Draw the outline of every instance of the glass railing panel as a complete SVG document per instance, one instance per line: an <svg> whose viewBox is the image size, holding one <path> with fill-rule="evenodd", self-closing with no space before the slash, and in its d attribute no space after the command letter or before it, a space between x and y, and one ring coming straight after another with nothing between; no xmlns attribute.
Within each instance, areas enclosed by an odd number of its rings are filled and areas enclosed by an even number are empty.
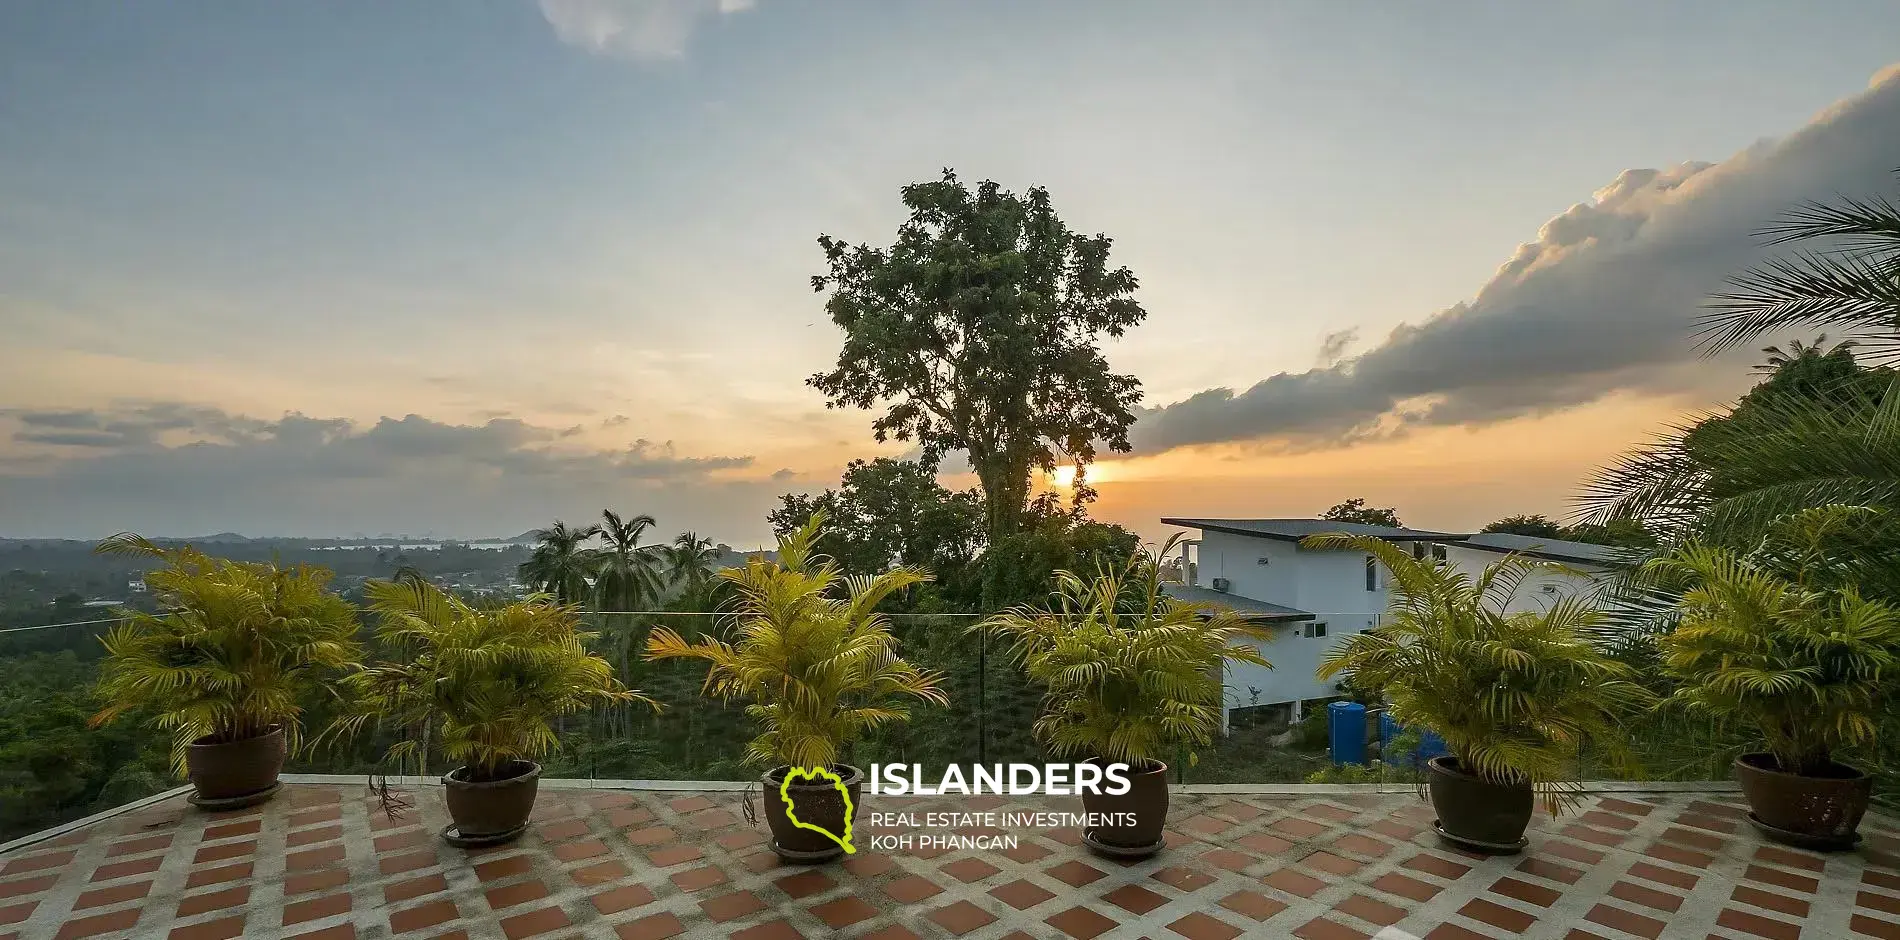
<svg viewBox="0 0 1900 940"><path fill-rule="evenodd" d="M51 626L0 621L0 842L41 831L170 789L179 783L170 772L166 745L133 716L96 730L88 724L100 705L92 691L104 653L101 637L118 621L110 617L93 617Z"/></svg>
<svg viewBox="0 0 1900 940"><path fill-rule="evenodd" d="M613 665L619 680L661 704L659 712L640 702L601 706L561 728L562 751L548 761L549 776L597 779L706 780L747 780L757 772L745 763L746 746L756 732L742 705L729 705L701 694L708 666L698 660L647 661L643 655L649 631L663 625L691 641L728 632L728 619L710 613L670 613L589 614L590 630L596 632L595 651Z"/></svg>
<svg viewBox="0 0 1900 940"><path fill-rule="evenodd" d="M938 685L949 701L943 706L912 700L903 703L910 713L909 721L889 724L864 736L851 750L848 761L861 767L887 763L916 764L934 776L949 764L976 762L991 734L986 707L988 690L982 665L985 640L969 629L975 618L951 615L899 615L891 618L899 654L916 667L939 676Z"/></svg>
<svg viewBox="0 0 1900 940"><path fill-rule="evenodd" d="M1734 729L1724 728L1705 717L1666 709L1626 722L1620 748L1623 755L1600 740L1585 740L1578 750L1578 778L1585 781L1722 781L1731 779L1730 767L1737 755L1750 748L1748 736Z"/></svg>

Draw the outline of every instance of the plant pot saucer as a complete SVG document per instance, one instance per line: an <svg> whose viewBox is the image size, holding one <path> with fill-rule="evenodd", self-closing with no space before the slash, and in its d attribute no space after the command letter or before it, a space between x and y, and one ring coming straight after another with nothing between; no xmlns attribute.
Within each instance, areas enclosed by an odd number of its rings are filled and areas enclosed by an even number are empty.
<svg viewBox="0 0 1900 940"><path fill-rule="evenodd" d="M1488 855L1514 855L1520 853L1528 844L1528 838L1521 838L1514 843L1495 843L1476 840L1454 835L1445 830L1438 819L1434 819L1432 826L1441 838L1455 845Z"/></svg>
<svg viewBox="0 0 1900 940"><path fill-rule="evenodd" d="M771 840L771 849L782 860L790 863L809 865L830 862L846 854L841 846L815 850L795 850L782 847L776 840Z"/></svg>
<svg viewBox="0 0 1900 940"><path fill-rule="evenodd" d="M247 808L261 804L273 798L281 789L282 783L274 783L265 789L237 796L220 798L206 798L194 793L187 797L187 802L191 805L208 812L222 812Z"/></svg>
<svg viewBox="0 0 1900 940"><path fill-rule="evenodd" d="M454 824L442 828L440 835L452 847L468 849L487 847L504 844L520 837L527 828L526 824L505 832L479 835L462 835Z"/></svg>
<svg viewBox="0 0 1900 940"><path fill-rule="evenodd" d="M1787 830L1772 826L1759 819L1754 812L1749 812L1746 817L1752 826L1771 840L1784 844L1816 851L1833 852L1851 850L1862 841L1862 837L1857 831L1844 837L1821 836Z"/></svg>
<svg viewBox="0 0 1900 940"><path fill-rule="evenodd" d="M1090 850L1105 857L1123 859L1139 859L1151 856L1159 852L1165 845L1165 838L1146 846L1127 846L1115 845L1098 841L1094 835L1094 830L1084 830L1083 840Z"/></svg>

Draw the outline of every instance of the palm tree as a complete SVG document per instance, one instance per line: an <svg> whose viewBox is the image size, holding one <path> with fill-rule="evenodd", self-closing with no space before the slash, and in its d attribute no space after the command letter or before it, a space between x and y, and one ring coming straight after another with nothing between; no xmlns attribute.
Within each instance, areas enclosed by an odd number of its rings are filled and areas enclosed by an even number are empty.
<svg viewBox="0 0 1900 940"><path fill-rule="evenodd" d="M1900 606L1864 598L1852 559L1862 530L1881 515L1864 507L1830 506L1783 517L1755 551L1743 554L1724 548L1692 543L1649 565L1684 577L1689 587L1682 596L1682 625L1659 642L1663 670L1679 683L1673 700L1722 721L1758 730L1781 770L1810 776L1827 771L1840 751L1875 743L1880 731L1878 721L1891 677L1900 671Z"/></svg>
<svg viewBox="0 0 1900 940"><path fill-rule="evenodd" d="M697 600L703 599L711 586L722 555L709 539L699 538L694 532L685 532L676 537L673 544L664 549L670 583L683 587L683 596Z"/></svg>
<svg viewBox="0 0 1900 940"><path fill-rule="evenodd" d="M1839 330L1875 349L1874 360L1890 362L1900 357L1900 207L1880 195L1864 199L1841 197L1835 203L1808 202L1761 230L1770 245L1801 245L1791 257L1772 260L1731 280L1731 289L1714 297L1711 312L1702 319L1702 342L1712 352L1721 352L1764 335L1799 326L1821 326ZM1820 241L1815 251L1804 247Z"/></svg>
<svg viewBox="0 0 1900 940"><path fill-rule="evenodd" d="M662 586L658 546L640 546L639 541L645 530L657 523L652 515L642 514L624 519L612 510L604 510L602 525L596 527L605 544L593 554L593 571L596 608L602 611L625 612L644 610L644 604L658 597Z"/></svg>
<svg viewBox="0 0 1900 940"><path fill-rule="evenodd" d="M571 528L558 519L550 528L538 530L533 534L537 542L528 559L517 568L519 577L537 591L554 595L560 604L571 604L587 596L590 589L589 575L592 562L591 552L583 544L600 532L598 527Z"/></svg>
<svg viewBox="0 0 1900 940"><path fill-rule="evenodd" d="M1354 551L1375 557L1390 571L1391 607L1378 627L1346 637L1326 655L1315 675L1324 681L1349 672L1355 685L1385 699L1389 714L1405 726L1428 728L1441 735L1460 769L1498 785L1542 789L1553 814L1580 792L1578 756L1585 741L1600 744L1617 765L1629 764L1627 719L1651 703L1631 668L1608 657L1593 644L1602 618L1589 597L1564 596L1541 611L1509 612L1509 604L1527 578L1565 568L1511 553L1474 576L1412 555L1377 537L1318 533L1301 540L1302 549Z"/></svg>
<svg viewBox="0 0 1900 940"><path fill-rule="evenodd" d="M1771 375L1782 368L1800 360L1823 357L1851 349L1858 344L1852 339L1843 340L1831 346L1826 346L1827 334L1821 332L1812 342L1804 343L1799 339L1791 341L1785 351L1780 345L1769 345L1760 350L1767 358L1755 368L1757 374Z"/></svg>
<svg viewBox="0 0 1900 940"><path fill-rule="evenodd" d="M602 629L621 678L630 684L634 683L635 654L641 642L638 617L631 612L647 610L649 601L658 599L661 587L657 546L642 546L638 542L645 531L656 523L654 516L643 514L623 518L613 510L603 510L599 532L605 545L590 554L590 569L594 583L594 604L602 619ZM608 715L609 722L631 722L631 709L621 709L618 715ZM630 730L630 725L622 724L622 733Z"/></svg>
<svg viewBox="0 0 1900 940"><path fill-rule="evenodd" d="M835 562L815 552L825 515L817 512L800 530L780 538L778 562L756 558L719 574L736 591L734 639L730 642L714 638L690 640L669 627L655 627L645 646L647 660L698 659L710 663L702 694L725 701L749 701L747 713L758 721L761 733L747 747L747 760L767 766L829 767L838 763L852 741L877 727L909 721L909 699L942 706L948 702L940 687L942 676L916 668L899 656L888 618L876 608L885 597L931 578L919 569L898 568L876 575L845 575Z"/></svg>
<svg viewBox="0 0 1900 940"><path fill-rule="evenodd" d="M1761 230L1771 245L1822 243L1733 277L1729 290L1715 296L1702 320L1701 345L1713 355L1777 331L1817 325L1847 333L1851 339L1824 350L1821 342L1764 349L1777 372L1840 358L1849 374L1795 394L1748 402L1727 416L1708 415L1670 429L1660 440L1599 472L1581 499L1585 521L1602 523L1623 516L1644 521L1670 547L1693 539L1745 550L1756 544L1773 520L1793 512L1837 503L1900 510L1900 372L1854 367L1854 349L1876 365L1900 363L1900 207L1880 196L1805 204Z"/></svg>

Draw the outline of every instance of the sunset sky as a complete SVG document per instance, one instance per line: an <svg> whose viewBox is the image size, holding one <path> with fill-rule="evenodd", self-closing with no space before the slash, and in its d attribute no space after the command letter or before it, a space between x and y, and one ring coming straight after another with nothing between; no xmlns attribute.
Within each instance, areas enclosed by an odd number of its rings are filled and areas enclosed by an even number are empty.
<svg viewBox="0 0 1900 940"><path fill-rule="evenodd" d="M1350 495L1397 507L1408 524L1461 529L1520 511L1560 515L1589 469L1683 415L1745 390L1752 357L1702 360L1689 340L1699 302L1763 253L1749 232L1799 200L1900 189L1900 4L1839 0L1822 13L1784 2L1470 4L839 0L507 0L454 4L192 2L130 5L41 0L0 5L0 536L97 537L126 528L153 534L500 536L612 506L737 545L760 542L778 493L833 485L847 459L878 454L865 411L829 411L803 378L832 364L840 339L807 282L822 266L818 234L888 245L902 214L897 188L949 168L1017 190L1045 184L1071 227L1114 237L1113 260L1136 271L1149 321L1107 352L1146 389L1135 457L1101 465L1098 516L1159 535L1158 515L1309 516Z"/></svg>

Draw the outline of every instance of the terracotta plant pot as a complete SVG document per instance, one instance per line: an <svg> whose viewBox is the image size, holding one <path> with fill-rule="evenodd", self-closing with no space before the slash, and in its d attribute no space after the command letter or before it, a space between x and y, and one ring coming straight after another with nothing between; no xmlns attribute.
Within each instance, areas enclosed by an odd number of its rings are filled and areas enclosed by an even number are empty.
<svg viewBox="0 0 1900 940"><path fill-rule="evenodd" d="M1821 850L1845 850L1859 842L1857 829L1871 798L1872 777L1845 764L1831 763L1823 774L1805 775L1783 771L1771 753L1748 753L1738 758L1733 765L1735 776L1752 811L1750 821L1771 838L1784 843Z"/></svg>
<svg viewBox="0 0 1900 940"><path fill-rule="evenodd" d="M1157 853L1166 844L1163 835L1169 808L1168 764L1152 760L1147 768L1141 769L1131 766L1128 772L1130 788L1126 794L1083 793L1081 797L1085 812L1113 819L1117 813L1125 820L1132 813L1133 825L1102 825L1084 830L1084 842L1097 854L1121 858L1143 858ZM1104 765L1110 762L1092 758L1085 763Z"/></svg>
<svg viewBox="0 0 1900 940"><path fill-rule="evenodd" d="M846 854L841 844L821 833L801 828L793 823L788 813L784 795L789 794L800 822L818 826L831 833L844 835L847 813L854 823L861 801L862 771L850 765L838 765L830 769L841 777L846 793L840 793L837 786L827 779L812 781L801 776L781 791L789 766L775 767L762 775L766 817L772 836L772 849L785 861L802 864L818 864L835 860ZM847 792L850 797L848 807L844 798Z"/></svg>
<svg viewBox="0 0 1900 940"><path fill-rule="evenodd" d="M525 830L536 800L541 767L531 761L514 761L506 775L490 780L471 780L468 766L458 768L441 778L445 788L445 801L454 825L443 835L451 844L463 847L501 844L517 838Z"/></svg>
<svg viewBox="0 0 1900 940"><path fill-rule="evenodd" d="M286 740L283 728L279 725L263 735L219 744L206 737L189 745L186 754L188 776L196 791L190 802L208 809L233 809L264 802L274 795L278 786L278 778L286 759Z"/></svg>
<svg viewBox="0 0 1900 940"><path fill-rule="evenodd" d="M1522 850L1526 842L1524 835L1535 809L1535 793L1529 782L1513 785L1497 784L1461 769L1455 757L1444 755L1428 761L1428 782L1431 801L1438 816L1436 827L1441 836L1455 843L1487 853L1512 854Z"/></svg>

